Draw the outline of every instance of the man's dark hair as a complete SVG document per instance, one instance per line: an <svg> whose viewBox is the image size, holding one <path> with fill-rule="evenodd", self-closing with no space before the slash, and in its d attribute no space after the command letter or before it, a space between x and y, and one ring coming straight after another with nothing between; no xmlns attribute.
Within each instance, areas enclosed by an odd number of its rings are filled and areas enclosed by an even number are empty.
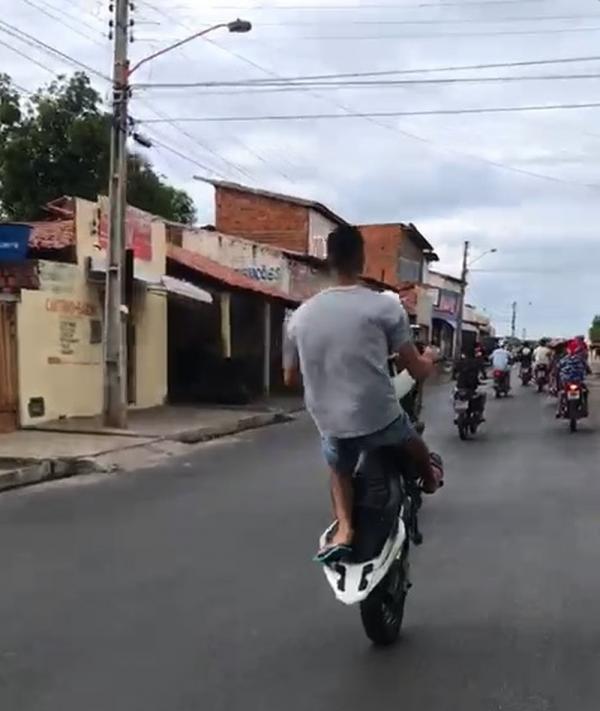
<svg viewBox="0 0 600 711"><path fill-rule="evenodd" d="M364 240L360 231L357 227L348 225L340 225L329 234L327 242L327 260L330 268L341 274L348 275L360 274L363 270L364 264Z"/></svg>

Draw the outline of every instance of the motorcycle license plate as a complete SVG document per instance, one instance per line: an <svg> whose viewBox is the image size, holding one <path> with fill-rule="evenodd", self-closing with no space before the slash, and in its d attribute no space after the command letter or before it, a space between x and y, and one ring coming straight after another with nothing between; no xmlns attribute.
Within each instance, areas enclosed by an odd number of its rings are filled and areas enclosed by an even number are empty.
<svg viewBox="0 0 600 711"><path fill-rule="evenodd" d="M468 410L469 404L468 402L460 401L456 401L455 404L455 411L460 412L464 412L464 411Z"/></svg>
<svg viewBox="0 0 600 711"><path fill-rule="evenodd" d="M580 399L580 395L579 392L569 392L567 396L568 398L568 400L578 400Z"/></svg>

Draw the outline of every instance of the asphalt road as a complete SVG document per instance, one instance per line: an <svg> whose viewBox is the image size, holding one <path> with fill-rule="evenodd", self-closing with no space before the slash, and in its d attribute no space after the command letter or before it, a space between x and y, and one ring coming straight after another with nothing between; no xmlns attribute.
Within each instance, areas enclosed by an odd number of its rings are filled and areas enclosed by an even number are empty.
<svg viewBox="0 0 600 711"><path fill-rule="evenodd" d="M428 438L446 458L447 487L427 502L422 521L426 541L415 557L403 639L394 649L374 650L363 636L357 610L337 604L312 556L318 533L328 521L328 497L315 434L308 420L262 430L210 446L151 471L58 483L0 496L0 710L5 711L288 711L357 711L375 707L427 711L596 711L600 706L600 470L600 435L592 427L570 436L565 422L555 422L545 397L520 390L512 400L489 403L487 426L474 441L460 442L452 425L448 388L435 388L427 402Z"/></svg>

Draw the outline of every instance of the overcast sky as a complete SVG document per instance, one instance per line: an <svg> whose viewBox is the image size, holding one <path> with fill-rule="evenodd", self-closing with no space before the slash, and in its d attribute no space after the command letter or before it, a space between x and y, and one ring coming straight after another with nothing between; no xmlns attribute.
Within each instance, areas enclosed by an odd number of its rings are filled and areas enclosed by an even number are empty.
<svg viewBox="0 0 600 711"><path fill-rule="evenodd" d="M501 333L508 331L511 301L518 301L518 335L525 328L529 336L585 333L595 312L600 312L598 281L600 202L600 107L535 112L237 122L148 123L143 130L169 149L156 145L147 153L162 174L195 197L200 223L213 222L213 190L191 179L194 174L210 175L319 200L352 222L414 222L439 252L439 270L458 274L463 240L471 241L473 258L493 247L499 250L473 265L468 300L489 312ZM135 1L135 42L130 46L132 62L205 26L239 17L253 21L251 34L213 33L210 43L200 39L145 66L136 76L137 83L225 82L301 75L385 71L600 56L600 3L595 0L399 0L265 0L217 0L195 3L191 0ZM600 65L599 61L386 76L387 81L466 77L551 76L549 80L476 83L388 85L268 92L221 88L141 88L135 91L131 111L137 119L222 117L422 111L600 102ZM110 74L111 50L107 36L108 1L93 0L3 0L3 20L105 74ZM1 31L0 41L27 53L27 60L0 43L1 66L21 88L33 89L74 67ZM93 82L108 100L108 84L97 76ZM574 79L585 73L599 78Z"/></svg>

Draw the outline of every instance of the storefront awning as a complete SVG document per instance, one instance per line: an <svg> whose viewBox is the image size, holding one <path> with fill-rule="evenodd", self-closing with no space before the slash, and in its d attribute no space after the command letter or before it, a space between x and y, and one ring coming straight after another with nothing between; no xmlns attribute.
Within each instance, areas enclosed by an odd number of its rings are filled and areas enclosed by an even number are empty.
<svg viewBox="0 0 600 711"><path fill-rule="evenodd" d="M186 281L165 275L161 280L162 285L168 293L187 298L204 303L209 304L213 303L213 297L209 292L194 285Z"/></svg>
<svg viewBox="0 0 600 711"><path fill-rule="evenodd" d="M437 313L434 313L432 317L433 320L439 320L444 322L448 324L452 329L456 329L456 319L449 315L445 315ZM472 324L467 322L463 322L462 328L463 332L479 333L478 329Z"/></svg>

